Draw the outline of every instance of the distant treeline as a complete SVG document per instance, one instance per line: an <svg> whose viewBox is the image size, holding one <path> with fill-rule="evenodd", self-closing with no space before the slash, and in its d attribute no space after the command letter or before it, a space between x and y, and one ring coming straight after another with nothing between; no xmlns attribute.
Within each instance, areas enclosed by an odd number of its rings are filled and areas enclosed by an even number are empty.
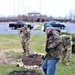
<svg viewBox="0 0 75 75"><path fill-rule="evenodd" d="M13 21L21 21L34 22L45 22L49 21L53 19L53 17L41 16L23 16L19 15L21 16L11 17L2 17L0 18L0 22L4 22Z"/></svg>
<svg viewBox="0 0 75 75"><path fill-rule="evenodd" d="M15 21L21 21L34 22L48 22L54 20L54 21L67 22L75 22L75 20L69 19L64 19L66 18L62 19L56 19L53 17L52 16L48 17L46 15L36 16L30 16L18 15L20 16L12 17L0 17L0 22L4 22Z"/></svg>

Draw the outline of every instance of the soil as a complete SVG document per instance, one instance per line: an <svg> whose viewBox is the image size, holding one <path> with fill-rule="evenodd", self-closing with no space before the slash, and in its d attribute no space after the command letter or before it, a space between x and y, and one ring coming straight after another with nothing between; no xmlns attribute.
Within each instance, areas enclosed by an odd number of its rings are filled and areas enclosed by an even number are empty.
<svg viewBox="0 0 75 75"><path fill-rule="evenodd" d="M39 54L31 54L27 56L23 55L22 60L22 61L24 64L25 65L33 66L34 65L41 66L42 64L42 60L43 62L42 58L43 56Z"/></svg>

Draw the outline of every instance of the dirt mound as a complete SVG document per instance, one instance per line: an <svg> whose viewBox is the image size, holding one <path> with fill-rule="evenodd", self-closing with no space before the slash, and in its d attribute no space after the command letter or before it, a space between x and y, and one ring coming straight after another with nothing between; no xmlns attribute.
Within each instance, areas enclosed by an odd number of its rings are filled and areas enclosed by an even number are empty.
<svg viewBox="0 0 75 75"><path fill-rule="evenodd" d="M41 75L41 74L33 70L32 71L26 70L28 71L14 71L9 73L8 75Z"/></svg>
<svg viewBox="0 0 75 75"><path fill-rule="evenodd" d="M30 65L34 66L33 65L41 66L42 64L42 60L43 62L42 57L44 56L36 54L35 54L31 54L27 56L24 56L23 54L22 61L24 64L25 65L27 65L32 66Z"/></svg>

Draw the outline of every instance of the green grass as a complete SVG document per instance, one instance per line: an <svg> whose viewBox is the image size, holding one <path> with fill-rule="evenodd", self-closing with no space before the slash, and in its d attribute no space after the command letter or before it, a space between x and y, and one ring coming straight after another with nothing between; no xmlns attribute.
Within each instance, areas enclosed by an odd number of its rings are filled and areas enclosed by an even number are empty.
<svg viewBox="0 0 75 75"><path fill-rule="evenodd" d="M16 34L0 34L0 49L2 50L2 49L5 50L5 49L22 49L22 47L21 47L21 42L20 41L19 35ZM45 48L45 37L46 37L46 35L36 34L35 35L31 35L31 38L30 38L30 49L39 52L39 50L40 50L40 52L44 52L44 48ZM41 49L41 50L40 50Z"/></svg>
<svg viewBox="0 0 75 75"><path fill-rule="evenodd" d="M10 51L5 54L11 55L9 56L13 58L18 58L22 56L22 53L18 53L11 50L16 49L17 51L17 49L21 49L22 51L20 40L19 35L15 34L0 34L0 50L6 50L7 49L8 50L9 48ZM31 34L30 43L30 49L33 51L35 51L39 53L44 53L45 55L45 47L46 35L45 34L41 35L41 34L36 35L38 34L33 34L32 36ZM72 58L71 65L67 66L63 65L65 64L59 63L58 62L57 67L56 74L54 75L74 75L75 73L75 54L72 54ZM9 72L16 70L16 71L23 70L27 70L23 68L16 67L16 65L14 65L7 63L9 64L3 64L5 63L1 64L0 62L0 75L8 75ZM41 74L44 75L43 71L40 70L39 72L43 73ZM74 34L73 35L74 37Z"/></svg>
<svg viewBox="0 0 75 75"><path fill-rule="evenodd" d="M13 34L15 35L11 34L0 34L0 49L20 49L21 47L21 45L19 35Z"/></svg>
<svg viewBox="0 0 75 75"><path fill-rule="evenodd" d="M8 51L10 52L5 52L6 54L7 55L11 58L17 58L15 59L21 58L23 54L21 53L14 52L12 51Z"/></svg>
<svg viewBox="0 0 75 75"><path fill-rule="evenodd" d="M46 37L45 39L46 35L40 35L42 34L39 35L35 34L37 35L32 35L31 37L30 46L31 50L35 51L39 53L40 52L41 53L45 53L45 45Z"/></svg>
<svg viewBox="0 0 75 75"><path fill-rule="evenodd" d="M65 64L59 63L57 64L57 68L56 75L74 75L75 73L75 54L72 54L72 59L70 60L72 60L70 65L68 66L63 65Z"/></svg>
<svg viewBox="0 0 75 75"><path fill-rule="evenodd" d="M0 75L7 75L12 71L21 71L26 69L22 68L16 67L16 65L6 64L0 64Z"/></svg>

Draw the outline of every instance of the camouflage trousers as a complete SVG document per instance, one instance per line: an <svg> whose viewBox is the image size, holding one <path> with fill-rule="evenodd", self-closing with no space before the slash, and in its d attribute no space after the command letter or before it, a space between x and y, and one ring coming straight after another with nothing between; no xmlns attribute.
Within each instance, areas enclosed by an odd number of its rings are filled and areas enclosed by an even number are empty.
<svg viewBox="0 0 75 75"><path fill-rule="evenodd" d="M29 53L30 49L29 48L29 41L23 42L25 41L20 42L22 43L22 47L24 51L24 53Z"/></svg>
<svg viewBox="0 0 75 75"><path fill-rule="evenodd" d="M68 47L67 49L63 51L63 56L62 61L63 63L66 59L67 62L69 62L71 61L71 57L72 47Z"/></svg>

